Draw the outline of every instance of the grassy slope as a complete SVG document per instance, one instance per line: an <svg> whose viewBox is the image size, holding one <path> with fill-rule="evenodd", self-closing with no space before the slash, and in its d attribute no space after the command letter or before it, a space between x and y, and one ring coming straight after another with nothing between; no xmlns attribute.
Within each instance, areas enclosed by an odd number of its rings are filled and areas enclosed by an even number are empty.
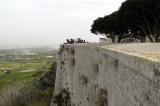
<svg viewBox="0 0 160 106"><path fill-rule="evenodd" d="M30 55L15 55L12 59L12 57L8 59L9 58L0 59L0 90L11 84L13 84L18 81L27 80L37 79L39 78L47 72L50 65L54 59L55 58L47 58L46 56L50 55L51 54L43 53L36 53L38 54ZM5 73L3 72L7 70L11 71L9 72L11 73ZM6 55L3 52L2 50L3 55ZM10 53L6 52L8 53L7 55ZM0 53L1 55L1 51ZM28 71L30 72L27 72Z"/></svg>
<svg viewBox="0 0 160 106"><path fill-rule="evenodd" d="M37 77L35 78L40 78L39 79L31 81L22 81L16 82L12 85L11 85L5 89L1 90L0 95L0 106L50 106L51 101L53 93L54 84L56 72L56 62L53 62L49 69L49 71L44 74L44 75L40 77L38 73L36 73L33 75ZM38 77L37 76L38 74Z"/></svg>

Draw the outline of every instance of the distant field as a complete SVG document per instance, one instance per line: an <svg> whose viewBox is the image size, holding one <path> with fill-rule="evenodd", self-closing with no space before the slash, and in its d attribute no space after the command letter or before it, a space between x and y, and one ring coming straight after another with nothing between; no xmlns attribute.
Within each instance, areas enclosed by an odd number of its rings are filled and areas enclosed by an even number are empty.
<svg viewBox="0 0 160 106"><path fill-rule="evenodd" d="M55 62L55 57L56 51L51 49L45 48L36 49L32 48L32 49L22 49L14 50L16 49L10 50L0 50L0 89L4 88L9 85L12 84L13 84L18 81L27 80L37 79L41 77L42 75L48 71L48 69L52 63L54 60Z"/></svg>

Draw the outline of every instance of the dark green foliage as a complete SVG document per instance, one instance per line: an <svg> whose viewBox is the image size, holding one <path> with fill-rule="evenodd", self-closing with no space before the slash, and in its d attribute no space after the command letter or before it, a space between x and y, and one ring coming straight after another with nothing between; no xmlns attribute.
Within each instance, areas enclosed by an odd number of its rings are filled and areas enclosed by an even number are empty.
<svg viewBox="0 0 160 106"><path fill-rule="evenodd" d="M58 106L71 106L71 103L70 98L71 100L70 96L70 92L68 90L64 89L62 90L61 91L59 94L55 95L53 99L53 103L57 105Z"/></svg>
<svg viewBox="0 0 160 106"><path fill-rule="evenodd" d="M137 30L139 31L147 37L148 37L151 42L159 42L160 38L159 39L160 31L160 1L158 0L127 0L127 1L123 3L119 10L119 16L120 14L128 25L129 27L133 27Z"/></svg>
<svg viewBox="0 0 160 106"><path fill-rule="evenodd" d="M64 45L61 45L59 49L58 54L61 54L64 50Z"/></svg>
<svg viewBox="0 0 160 106"><path fill-rule="evenodd" d="M96 19L93 23L91 30L92 33L97 34L101 34L109 38L111 38L114 43L118 42L118 43L127 38L131 38L141 40L139 41L144 42L146 37L152 42L160 42L160 0L128 0L123 3L122 4L118 11L112 13L112 14ZM115 37L119 39L116 41Z"/></svg>
<svg viewBox="0 0 160 106"><path fill-rule="evenodd" d="M36 82L37 87L42 88L40 89L45 90L49 88L54 88L56 75L56 68L57 64L56 61L54 61L51 66L50 69L50 71L46 73L43 77L40 78L38 82Z"/></svg>
<svg viewBox="0 0 160 106"><path fill-rule="evenodd" d="M120 42L123 38L127 37L125 35L125 33L128 33L128 29L125 25L124 27L122 21L119 20L118 12L115 12L110 15L103 17L99 18L96 20L94 22L92 26L91 32L95 34L101 34L109 38L111 38L113 43ZM118 40L118 41L115 40L117 36Z"/></svg>
<svg viewBox="0 0 160 106"><path fill-rule="evenodd" d="M46 72L46 74L38 80L29 81L23 82L16 84L12 85L5 89L0 92L0 106L40 106L48 106L50 105L53 93L54 85L55 81L56 69L56 62L53 62L53 63L50 68L50 71ZM36 105L37 104L39 105Z"/></svg>

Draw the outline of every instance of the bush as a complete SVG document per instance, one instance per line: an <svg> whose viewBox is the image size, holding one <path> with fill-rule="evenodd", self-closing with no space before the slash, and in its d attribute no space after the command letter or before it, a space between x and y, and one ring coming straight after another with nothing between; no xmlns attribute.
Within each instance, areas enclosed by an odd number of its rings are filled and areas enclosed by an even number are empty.
<svg viewBox="0 0 160 106"><path fill-rule="evenodd" d="M56 71L56 62L54 62L50 68L50 71L48 72L42 77L39 80L18 82L16 84L8 86L9 87L5 89L0 92L0 106L48 106L50 105L53 93L54 84Z"/></svg>
<svg viewBox="0 0 160 106"><path fill-rule="evenodd" d="M62 89L60 93L54 96L53 99L52 103L56 105L57 106L71 106L71 102L70 93L68 90L64 89Z"/></svg>
<svg viewBox="0 0 160 106"><path fill-rule="evenodd" d="M35 83L36 86L42 90L46 90L50 88L52 88L53 90L55 83L56 73L56 69L57 63L55 62L53 62L50 68L50 71L49 71L42 77L36 82Z"/></svg>
<svg viewBox="0 0 160 106"><path fill-rule="evenodd" d="M38 99L39 96L40 98L41 92L41 91L35 87L34 86L33 87L31 83L23 82L19 82L13 85L11 85L6 89L2 90L0 93L0 106L24 106L29 103Z"/></svg>

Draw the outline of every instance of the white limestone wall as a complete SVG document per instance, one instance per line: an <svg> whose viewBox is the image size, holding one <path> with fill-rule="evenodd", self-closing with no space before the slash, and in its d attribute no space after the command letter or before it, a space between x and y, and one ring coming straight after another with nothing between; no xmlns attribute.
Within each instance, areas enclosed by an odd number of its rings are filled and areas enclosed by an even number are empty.
<svg viewBox="0 0 160 106"><path fill-rule="evenodd" d="M71 100L72 106L160 106L160 63L135 56L119 52L114 51L106 48L101 47L100 45L82 44L76 44L74 45L66 45L62 46L59 55L59 60L58 64L56 80L55 93L56 94L63 89L68 89L71 95ZM103 104L98 103L103 101Z"/></svg>

